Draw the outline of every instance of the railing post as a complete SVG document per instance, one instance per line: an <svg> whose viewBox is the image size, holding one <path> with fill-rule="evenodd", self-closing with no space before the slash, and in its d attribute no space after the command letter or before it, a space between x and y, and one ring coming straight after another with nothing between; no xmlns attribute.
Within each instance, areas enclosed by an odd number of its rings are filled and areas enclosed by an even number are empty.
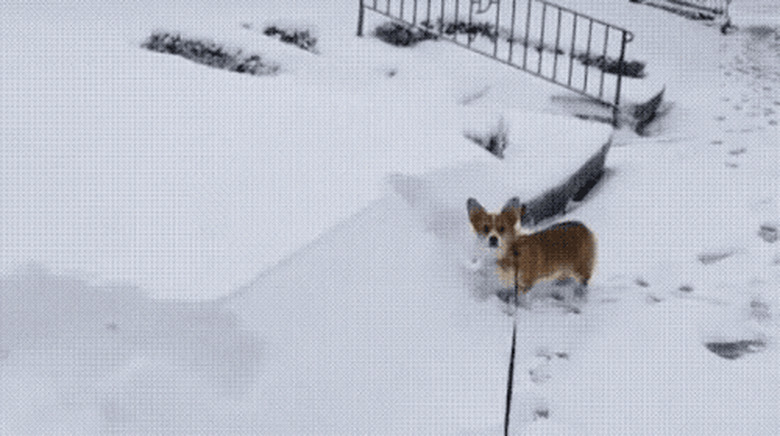
<svg viewBox="0 0 780 436"><path fill-rule="evenodd" d="M358 17L357 36L362 38L363 34L364 14L365 14L363 0L358 0L359 2L359 13Z"/></svg>
<svg viewBox="0 0 780 436"><path fill-rule="evenodd" d="M616 88L613 111L613 118L612 123L615 128L619 127L618 118L621 95L621 89L625 55L625 51L627 42L627 33L624 29L622 33L620 53L619 57Z"/></svg>

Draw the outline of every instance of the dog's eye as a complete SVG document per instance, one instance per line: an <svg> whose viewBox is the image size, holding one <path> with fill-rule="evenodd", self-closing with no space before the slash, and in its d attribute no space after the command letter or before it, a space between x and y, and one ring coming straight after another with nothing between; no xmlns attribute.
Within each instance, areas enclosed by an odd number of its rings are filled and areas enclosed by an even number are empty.
<svg viewBox="0 0 780 436"><path fill-rule="evenodd" d="M503 226L499 228L499 232L502 233L506 230L505 229Z"/></svg>
<svg viewBox="0 0 780 436"><path fill-rule="evenodd" d="M484 229L484 233L489 233L489 227L486 225L485 224L483 231Z"/></svg>

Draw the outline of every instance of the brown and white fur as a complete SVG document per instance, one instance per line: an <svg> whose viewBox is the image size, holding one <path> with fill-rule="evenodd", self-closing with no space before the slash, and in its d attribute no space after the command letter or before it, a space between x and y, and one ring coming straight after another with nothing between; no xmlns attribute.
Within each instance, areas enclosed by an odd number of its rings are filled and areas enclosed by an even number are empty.
<svg viewBox="0 0 780 436"><path fill-rule="evenodd" d="M482 250L480 265L488 276L495 276L499 279L488 286L493 286L492 292L504 292L510 289L516 304L527 306L526 296L533 286L542 281L553 280L562 283L571 278L577 283L573 295L579 300L584 300L588 283L593 273L596 249L595 238L592 232L580 222L570 221L556 224L538 232L524 233L520 223L527 208L516 197L509 200L499 214L488 213L475 199L471 198L466 202L471 224Z"/></svg>
<svg viewBox="0 0 780 436"><path fill-rule="evenodd" d="M518 302L525 306L525 296L535 284L545 280L556 280L560 282L571 278L577 282L573 295L579 299L584 299L588 284L592 276L595 264L596 246L595 235L583 224L575 220L559 223L537 232L526 234L518 233L500 254L497 261L498 273L505 283L516 284ZM525 213L525 205L521 205L517 213L519 223Z"/></svg>

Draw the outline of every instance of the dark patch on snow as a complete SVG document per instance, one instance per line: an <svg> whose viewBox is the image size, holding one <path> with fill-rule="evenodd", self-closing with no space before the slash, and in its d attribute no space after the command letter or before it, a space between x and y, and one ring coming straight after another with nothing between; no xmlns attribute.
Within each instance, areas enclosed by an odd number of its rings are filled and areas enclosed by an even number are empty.
<svg viewBox="0 0 780 436"><path fill-rule="evenodd" d="M746 148L742 147L743 148L734 149L730 150L729 153L730 154L735 156L743 154L748 150Z"/></svg>
<svg viewBox="0 0 780 436"><path fill-rule="evenodd" d="M758 321L763 321L771 319L771 313L768 305L764 302L757 300L752 300L750 304L750 310L752 318Z"/></svg>
<svg viewBox="0 0 780 436"><path fill-rule="evenodd" d="M661 298L656 296L652 294L648 294L646 298L647 303L650 304L654 304L659 303L663 301Z"/></svg>
<svg viewBox="0 0 780 436"><path fill-rule="evenodd" d="M504 120L500 118L496 126L488 132L483 133L465 132L463 136L470 140L500 159L504 159L504 151L508 145L508 129Z"/></svg>
<svg viewBox="0 0 780 436"><path fill-rule="evenodd" d="M562 184L547 191L540 196L528 202L526 212L522 219L522 225L532 226L552 217L566 213L566 208L571 201L581 201L594 189L605 174L604 164L612 142L608 142L597 152L592 156L571 176Z"/></svg>
<svg viewBox="0 0 780 436"><path fill-rule="evenodd" d="M645 135L648 127L661 113L660 109L665 93L665 87L661 91L644 103L640 104L634 106L631 112L634 119L636 120L636 124L634 130L638 135Z"/></svg>
<svg viewBox="0 0 780 436"><path fill-rule="evenodd" d="M765 342L761 340L738 340L740 341L728 342L709 342L704 344L711 352L725 359L734 360L741 357L746 354L762 351L766 346Z"/></svg>
<svg viewBox="0 0 780 436"><path fill-rule="evenodd" d="M542 364L538 366L529 370L529 376L531 380L534 384L542 384L550 380L552 376L551 377L549 365L545 364Z"/></svg>
<svg viewBox="0 0 780 436"><path fill-rule="evenodd" d="M533 413L533 419L534 421L540 419L548 419L550 415L550 413L549 409L545 408L536 408Z"/></svg>
<svg viewBox="0 0 780 436"><path fill-rule="evenodd" d="M765 223L760 226L758 234L763 240L769 243L777 242L780 237L777 226L773 224Z"/></svg>
<svg viewBox="0 0 780 436"><path fill-rule="evenodd" d="M698 255L698 260L703 264L708 265L716 263L725 259L735 254L733 251L727 251L725 252L718 252L702 253Z"/></svg>
<svg viewBox="0 0 780 436"><path fill-rule="evenodd" d="M641 278L637 278L636 280L635 278L635 284L636 284L641 287L645 287L645 288L650 286L648 282Z"/></svg>
<svg viewBox="0 0 780 436"><path fill-rule="evenodd" d="M688 293L693 292L693 287L689 285L683 285L679 287L679 290L682 292Z"/></svg>

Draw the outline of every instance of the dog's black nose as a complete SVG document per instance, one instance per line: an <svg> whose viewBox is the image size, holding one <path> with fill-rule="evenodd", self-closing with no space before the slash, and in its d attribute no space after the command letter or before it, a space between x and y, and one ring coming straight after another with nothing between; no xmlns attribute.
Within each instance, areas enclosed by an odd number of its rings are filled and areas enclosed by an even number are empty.
<svg viewBox="0 0 780 436"><path fill-rule="evenodd" d="M498 238L495 236L491 236L489 239L489 245L492 247L496 247L498 244Z"/></svg>

